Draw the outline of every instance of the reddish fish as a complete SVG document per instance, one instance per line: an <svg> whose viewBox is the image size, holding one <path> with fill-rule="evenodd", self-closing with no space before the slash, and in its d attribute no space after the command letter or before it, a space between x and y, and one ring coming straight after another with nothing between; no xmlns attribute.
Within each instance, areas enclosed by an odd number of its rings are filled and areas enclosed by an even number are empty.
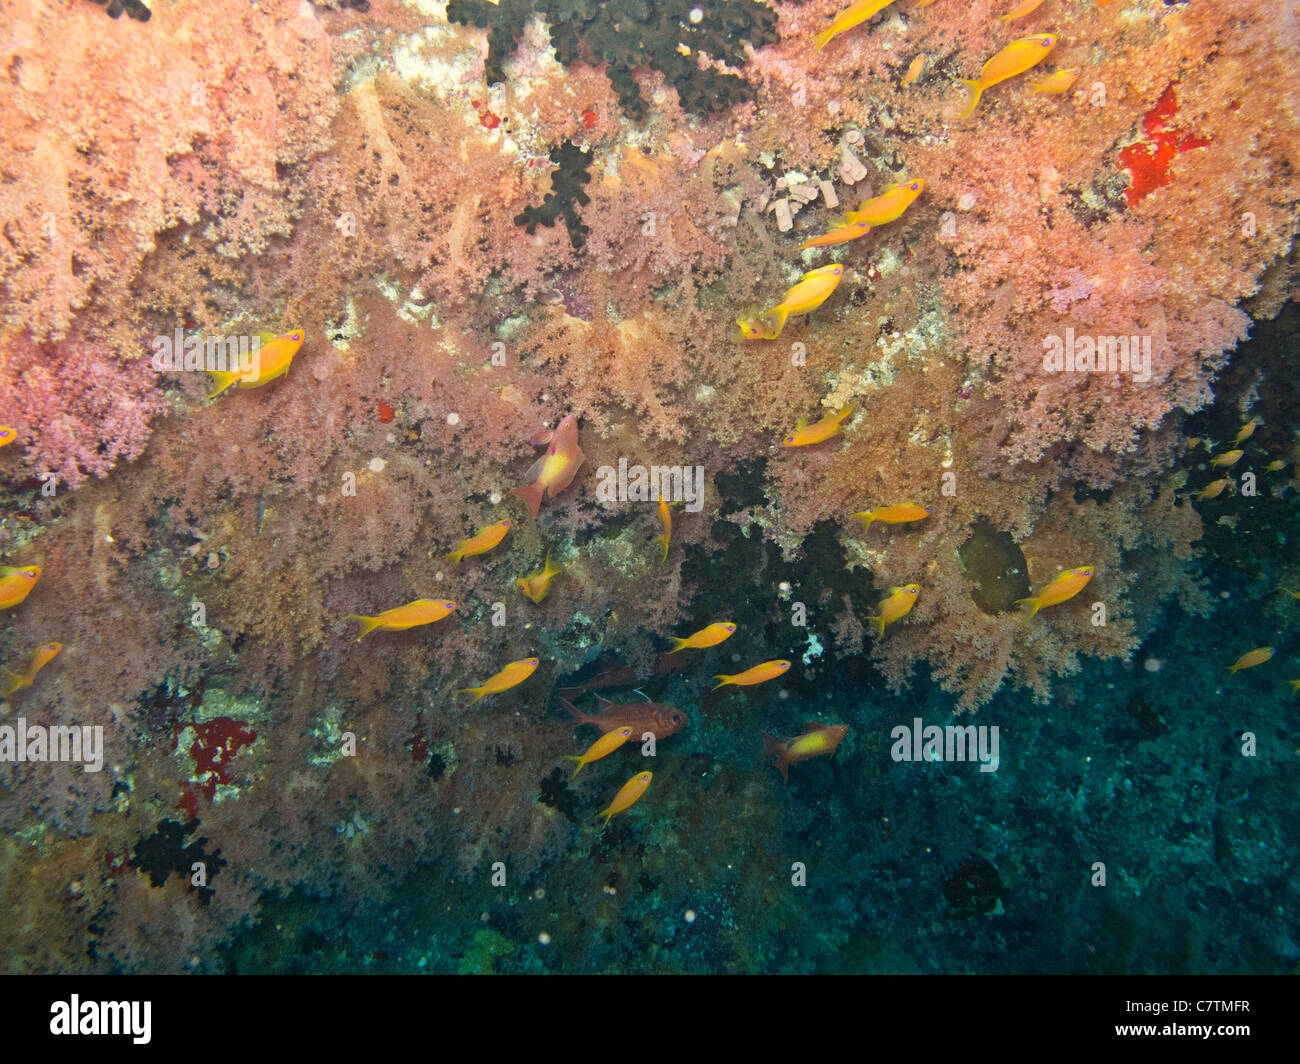
<svg viewBox="0 0 1300 1064"><path fill-rule="evenodd" d="M685 658L676 658L672 656L672 651L657 656L650 674L630 666L605 672L578 686L557 689L557 695L563 698L576 698L586 693L611 687L634 686L650 679L683 669L687 666L688 662Z"/></svg>
<svg viewBox="0 0 1300 1064"><path fill-rule="evenodd" d="M597 714L585 714L562 696L560 700L574 718L575 727L585 724L594 724L605 734L616 728L629 727L633 729L633 741L639 742L646 732L652 733L658 741L684 730L688 723L686 715L673 706L653 702L629 703L615 703L596 695L602 711Z"/></svg>
<svg viewBox="0 0 1300 1064"><path fill-rule="evenodd" d="M585 461L585 457L578 443L578 430L576 418L570 414L561 421L549 443L546 453L531 467L526 475L530 483L514 490L526 503L533 518L537 517L543 496L551 498L569 486L578 470Z"/></svg>

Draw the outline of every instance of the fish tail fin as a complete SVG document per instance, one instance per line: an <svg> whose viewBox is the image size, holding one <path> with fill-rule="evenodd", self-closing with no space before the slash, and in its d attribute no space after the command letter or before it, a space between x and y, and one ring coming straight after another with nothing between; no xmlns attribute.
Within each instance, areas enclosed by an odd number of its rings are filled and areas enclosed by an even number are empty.
<svg viewBox="0 0 1300 1064"><path fill-rule="evenodd" d="M604 816L605 818L604 822L600 826L602 831L607 827L609 822L614 814L612 810L606 809L596 814L596 817Z"/></svg>
<svg viewBox="0 0 1300 1064"><path fill-rule="evenodd" d="M714 677L722 682L716 685L712 690L716 690L733 682L734 675L719 674Z"/></svg>
<svg viewBox="0 0 1300 1064"><path fill-rule="evenodd" d="M464 551L458 548L442 556L446 559L456 563L460 562L464 556Z"/></svg>
<svg viewBox="0 0 1300 1064"><path fill-rule="evenodd" d="M867 513L859 513L852 515L855 517L861 519L864 523L863 535L865 536L871 525L875 521L875 517Z"/></svg>
<svg viewBox="0 0 1300 1064"><path fill-rule="evenodd" d="M513 490L512 494L518 495L528 507L532 518L536 520L540 507L544 489L539 481L535 481Z"/></svg>
<svg viewBox="0 0 1300 1064"><path fill-rule="evenodd" d="M1013 605L1018 607L1028 605L1031 609L1022 617L1022 623L1028 623L1036 614L1041 608L1041 604L1038 598L1033 597L1014 600Z"/></svg>
<svg viewBox="0 0 1300 1064"><path fill-rule="evenodd" d="M967 96L965 109L954 117L960 119L969 116L976 108L982 95L983 88L979 80L954 78L957 83L963 86Z"/></svg>
<svg viewBox="0 0 1300 1064"><path fill-rule="evenodd" d="M855 411L858 405L857 401L855 400L848 403L836 416L836 421L841 424L847 420Z"/></svg>
<svg viewBox="0 0 1300 1064"><path fill-rule="evenodd" d="M815 43L815 51L821 51L837 33L837 29L833 26L816 35L813 39Z"/></svg>
<svg viewBox="0 0 1300 1064"><path fill-rule="evenodd" d="M781 772L784 781L788 786L788 770L789 764L788 753L784 744L774 737L763 732L764 748L763 756L776 756L774 767Z"/></svg>
<svg viewBox="0 0 1300 1064"><path fill-rule="evenodd" d="M687 647L687 639L678 637L669 636L669 638L675 645L672 650L665 652L668 654L674 654Z"/></svg>
<svg viewBox="0 0 1300 1064"><path fill-rule="evenodd" d="M215 379L215 388L204 397L210 399L214 398L236 383L242 375L237 372L220 371L208 370L209 375Z"/></svg>
<svg viewBox="0 0 1300 1064"><path fill-rule="evenodd" d="M0 669L0 696L8 697L12 693L26 685L24 678L5 667Z"/></svg>
<svg viewBox="0 0 1300 1064"><path fill-rule="evenodd" d="M879 629L876 637L878 641L884 638L885 622L882 616L868 616L866 619L877 625Z"/></svg>
<svg viewBox="0 0 1300 1064"><path fill-rule="evenodd" d="M565 759L574 761L578 763L573 774L570 778L570 783L578 775L585 764L585 762L581 756L575 755L568 755Z"/></svg>
<svg viewBox="0 0 1300 1064"><path fill-rule="evenodd" d="M670 535L665 533L654 538L653 542L662 544L663 549L662 556L662 560L666 561L668 555Z"/></svg>
<svg viewBox="0 0 1300 1064"><path fill-rule="evenodd" d="M381 623L378 618L372 616L358 615L348 615L343 619L350 620L355 620L361 622L361 628L355 642L360 642L365 636L378 627Z"/></svg>
<svg viewBox="0 0 1300 1064"><path fill-rule="evenodd" d="M1292 696L1293 698L1300 694L1300 680L1291 680L1286 682L1292 689Z"/></svg>
<svg viewBox="0 0 1300 1064"><path fill-rule="evenodd" d="M475 703L485 696L485 691L483 687L472 687L465 689L459 689L456 694L467 693L473 693L475 696L470 705Z"/></svg>

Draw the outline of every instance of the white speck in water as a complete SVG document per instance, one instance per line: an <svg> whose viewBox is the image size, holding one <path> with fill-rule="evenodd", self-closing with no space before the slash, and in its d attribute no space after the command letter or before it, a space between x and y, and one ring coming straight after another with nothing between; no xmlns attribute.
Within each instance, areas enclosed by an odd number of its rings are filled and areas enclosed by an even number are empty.
<svg viewBox="0 0 1300 1064"><path fill-rule="evenodd" d="M458 425L460 421L460 415L454 411L446 415L446 424L453 426Z"/></svg>
<svg viewBox="0 0 1300 1064"><path fill-rule="evenodd" d="M382 457L376 456L369 461L368 468L371 472L380 473L384 470L386 463Z"/></svg>
<svg viewBox="0 0 1300 1064"><path fill-rule="evenodd" d="M689 19L692 24L697 24L703 20L704 13L701 7L693 7L689 13Z"/></svg>

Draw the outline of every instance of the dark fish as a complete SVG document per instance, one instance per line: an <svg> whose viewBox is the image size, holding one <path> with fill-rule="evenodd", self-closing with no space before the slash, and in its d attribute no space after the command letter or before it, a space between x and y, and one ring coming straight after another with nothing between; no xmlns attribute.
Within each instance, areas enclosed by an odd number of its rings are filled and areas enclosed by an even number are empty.
<svg viewBox="0 0 1300 1064"><path fill-rule="evenodd" d="M638 703L616 703L597 696L602 711L597 714L585 714L565 698L560 698L561 703L569 710L575 721L575 726L592 723L605 733L615 728L627 726L633 728L632 740L638 742L646 732L653 733L657 741L682 731L689 722L687 716L674 706L649 701Z"/></svg>

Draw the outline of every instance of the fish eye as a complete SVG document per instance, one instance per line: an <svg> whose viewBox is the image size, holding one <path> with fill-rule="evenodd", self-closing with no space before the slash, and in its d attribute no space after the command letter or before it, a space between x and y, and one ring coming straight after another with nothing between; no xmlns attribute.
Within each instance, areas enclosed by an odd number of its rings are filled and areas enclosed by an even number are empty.
<svg viewBox="0 0 1300 1064"><path fill-rule="evenodd" d="M792 435L786 438L785 442L788 444L793 442L794 440L794 436Z"/></svg>
<svg viewBox="0 0 1300 1064"><path fill-rule="evenodd" d="M293 333L290 340L297 341L301 339L300 333Z"/></svg>
<svg viewBox="0 0 1300 1064"><path fill-rule="evenodd" d="M910 187L912 191L916 191L920 189L919 183L913 182Z"/></svg>

